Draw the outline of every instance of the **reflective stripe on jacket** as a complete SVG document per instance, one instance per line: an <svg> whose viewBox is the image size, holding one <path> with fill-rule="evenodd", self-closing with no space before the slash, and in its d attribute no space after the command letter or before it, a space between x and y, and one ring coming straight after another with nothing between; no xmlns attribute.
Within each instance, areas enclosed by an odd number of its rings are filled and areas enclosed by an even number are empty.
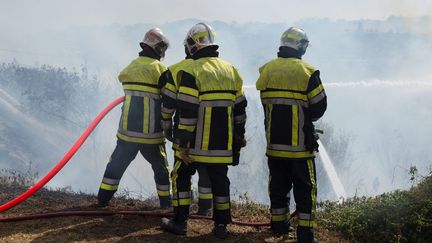
<svg viewBox="0 0 432 243"><path fill-rule="evenodd" d="M307 139L310 139L308 127L312 127L312 119L308 112L310 106L321 101L326 97L323 86L320 81L312 83L310 80L313 75L319 75L319 71L312 66L297 58L282 58L280 57L269 62L260 68L260 76L256 84L256 88L261 91L261 99L265 112L265 124L267 144L267 156L271 157L293 159L314 157L314 152L306 147Z"/></svg>
<svg viewBox="0 0 432 243"><path fill-rule="evenodd" d="M159 79L162 73L166 71L166 67L158 60L144 56L140 56L129 64L119 75L119 81L122 83L125 94L125 100L122 109L122 113L118 130L117 135L119 139L130 142L149 144L159 144L164 142L164 138L161 126L161 107Z"/></svg>

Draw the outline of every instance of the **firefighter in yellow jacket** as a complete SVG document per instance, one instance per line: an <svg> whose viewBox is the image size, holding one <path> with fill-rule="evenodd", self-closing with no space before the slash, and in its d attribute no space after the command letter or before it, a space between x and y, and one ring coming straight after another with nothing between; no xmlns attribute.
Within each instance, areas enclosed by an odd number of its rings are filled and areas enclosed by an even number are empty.
<svg viewBox="0 0 432 243"><path fill-rule="evenodd" d="M265 127L267 142L267 154L270 178L269 183L269 190L271 205L271 228L274 233L281 234L288 233L289 225L287 218L289 211L289 194L292 188L298 217L297 238L298 242L314 242L314 236L313 229L316 224L315 217L317 191L314 152L318 147L314 134L313 122L322 117L326 109L327 104L325 91L321 82L318 70L301 59L309 43L307 36L303 30L292 26L282 34L278 57L260 68L260 75L255 87L259 90L265 114Z"/></svg>
<svg viewBox="0 0 432 243"><path fill-rule="evenodd" d="M186 57L181 61L175 64L171 65L168 69L162 76L163 81L165 84L162 90L162 115L163 123L162 125L166 138L173 142L174 160L181 160L181 158L174 152L178 150L178 141L174 141L173 138L177 131L179 123L179 112L177 111L177 95L179 87L179 83L177 77L178 72L193 62L192 56L191 56L186 44L186 39L184 45ZM202 166L197 168L199 177L198 182L198 209L197 214L202 215L208 215L212 207L212 202L213 196L211 190L211 185L209 176L205 167Z"/></svg>
<svg viewBox="0 0 432 243"><path fill-rule="evenodd" d="M172 176L174 219L162 219L162 229L177 234L186 234L189 208L191 202L190 179L198 167L202 166L206 167L211 183L213 198L213 215L214 225L213 232L217 238L226 238L228 234L226 227L231 221L230 200L229 186L230 182L227 176L228 166L238 163L240 149L244 142L244 129L246 118L245 108L247 104L242 89L242 80L238 72L232 65L218 57L217 46L214 41L215 33L209 25L199 22L188 31L187 45L194 61L178 73L180 84L177 99L179 114L179 124L174 139L178 139L179 147L176 155L183 159L175 161Z"/></svg>
<svg viewBox="0 0 432 243"><path fill-rule="evenodd" d="M120 180L123 174L131 162L136 156L139 151L151 165L154 173L157 192L160 202L161 208L167 208L171 206L169 171L166 155L164 141L164 137L161 125L161 102L160 93L162 85L160 80L161 74L168 69L159 61L164 55L169 43L166 37L159 28L155 28L148 31L140 45L143 50L139 53L139 57L132 61L119 75L119 80L122 84L125 95L125 99L122 110L117 136L117 145L106 168L100 187L98 194L98 207L106 207L119 186Z"/></svg>

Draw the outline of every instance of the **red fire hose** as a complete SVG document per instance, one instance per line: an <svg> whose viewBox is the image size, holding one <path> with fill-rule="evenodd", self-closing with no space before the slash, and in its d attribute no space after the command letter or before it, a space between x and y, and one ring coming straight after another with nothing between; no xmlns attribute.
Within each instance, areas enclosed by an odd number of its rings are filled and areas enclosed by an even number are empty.
<svg viewBox="0 0 432 243"><path fill-rule="evenodd" d="M112 110L114 107L123 102L125 96L123 96L116 99L103 109L92 122L71 148L65 155L56 165L53 169L46 174L43 178L30 188L19 196L12 200L0 206L0 212L3 212L13 207L22 202L35 193L47 183L61 170L77 151L85 141L99 123L105 116L108 112Z"/></svg>
<svg viewBox="0 0 432 243"><path fill-rule="evenodd" d="M123 102L125 97L121 96L113 101L101 111L71 148L57 164L44 177L22 194L10 201L0 206L0 212L3 212L19 204L38 191L56 175L69 161L78 150L95 128L105 116L110 111L119 104ZM154 211L62 211L58 212L52 212L5 218L0 218L0 222L10 222L28 220L49 218L71 216L102 216L125 215L155 216L158 217L168 217L172 216L172 213L165 213ZM271 224L267 222L251 222L233 221L233 224L248 226L268 226ZM211 217L198 215L190 215L190 218L195 219L204 219L211 220ZM295 213L294 213L289 217L292 218Z"/></svg>

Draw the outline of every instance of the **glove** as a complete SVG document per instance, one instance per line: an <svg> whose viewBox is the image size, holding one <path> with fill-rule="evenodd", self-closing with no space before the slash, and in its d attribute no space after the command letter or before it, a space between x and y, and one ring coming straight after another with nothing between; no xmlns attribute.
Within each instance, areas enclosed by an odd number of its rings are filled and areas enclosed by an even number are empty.
<svg viewBox="0 0 432 243"><path fill-rule="evenodd" d="M173 138L172 125L171 121L167 121L163 120L161 124L165 138L171 142L173 142Z"/></svg>
<svg viewBox="0 0 432 243"><path fill-rule="evenodd" d="M303 129L305 136L305 141L306 149L310 151L314 151L318 152L318 150L319 144L317 143L318 137L318 136L315 132L314 126L311 122L310 124L305 124L303 128Z"/></svg>
<svg viewBox="0 0 432 243"><path fill-rule="evenodd" d="M246 146L247 143L245 139L243 139L245 138L238 135L234 135L233 151L240 151L241 148Z"/></svg>
<svg viewBox="0 0 432 243"><path fill-rule="evenodd" d="M164 135L167 140L171 142L175 141L174 140L172 133L172 129L166 129L168 130L163 130Z"/></svg>
<svg viewBox="0 0 432 243"><path fill-rule="evenodd" d="M240 156L240 151L233 151L233 161L232 166L237 166L239 164Z"/></svg>
<svg viewBox="0 0 432 243"><path fill-rule="evenodd" d="M189 165L193 162L189 155L189 148L179 148L178 151L179 149L180 156L184 164Z"/></svg>
<svg viewBox="0 0 432 243"><path fill-rule="evenodd" d="M245 147L247 142L246 141L243 137L236 135L234 136L233 153L233 162L232 164L233 166L237 166L239 164L240 156L240 151L242 147Z"/></svg>

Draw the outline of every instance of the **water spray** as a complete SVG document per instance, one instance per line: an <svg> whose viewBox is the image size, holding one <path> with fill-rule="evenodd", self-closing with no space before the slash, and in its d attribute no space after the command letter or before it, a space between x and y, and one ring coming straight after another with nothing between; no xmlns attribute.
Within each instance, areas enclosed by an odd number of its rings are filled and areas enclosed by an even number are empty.
<svg viewBox="0 0 432 243"><path fill-rule="evenodd" d="M324 170L325 170L330 181L332 187L339 201L343 201L347 196L346 197L346 192L342 183L328 154L327 151L322 143L319 139L317 139L318 144L320 148L319 155L322 161L324 166ZM323 131L315 128L315 132L323 134ZM318 138L318 134L317 136L316 134L316 138Z"/></svg>

